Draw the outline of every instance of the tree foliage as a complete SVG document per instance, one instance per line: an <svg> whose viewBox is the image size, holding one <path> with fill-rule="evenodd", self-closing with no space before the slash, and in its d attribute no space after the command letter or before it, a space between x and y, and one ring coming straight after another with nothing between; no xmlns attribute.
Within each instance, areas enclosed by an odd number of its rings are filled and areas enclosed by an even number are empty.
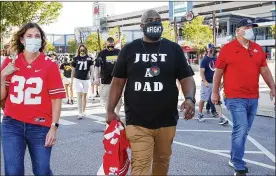
<svg viewBox="0 0 276 176"><path fill-rule="evenodd" d="M35 1L2 1L0 6L1 8L1 18L2 22L1 27L1 33L6 31L12 27L16 26L20 26L26 23L31 22L35 22L41 24L49 24L54 22L58 17L60 13L60 9L64 6L59 2L55 2Z"/></svg>
<svg viewBox="0 0 276 176"><path fill-rule="evenodd" d="M109 36L114 38L116 44L117 41L118 43L119 37L119 33L118 35L119 29L119 27L113 27L115 28L111 28L108 30L108 34ZM126 35L125 35L122 33L121 32L122 45L126 44Z"/></svg>
<svg viewBox="0 0 276 176"><path fill-rule="evenodd" d="M207 46L209 42L210 44L212 41L212 31L208 25L203 25L204 17L200 16L196 16L191 22L185 22L183 29L183 36L186 43L188 43L189 46L197 49L197 51L202 51L206 45Z"/></svg>
<svg viewBox="0 0 276 176"><path fill-rule="evenodd" d="M271 30L273 37L274 39L275 37L275 33L276 33L275 29L275 25L273 25L271 26Z"/></svg>
<svg viewBox="0 0 276 176"><path fill-rule="evenodd" d="M87 38L85 42L85 44L89 52L99 51L98 40L97 32L94 32L90 34ZM101 48L102 50L104 47L104 42L100 34Z"/></svg>
<svg viewBox="0 0 276 176"><path fill-rule="evenodd" d="M172 41L175 41L175 37L174 26L168 21L164 21L162 22L163 28L162 38L165 38Z"/></svg>
<svg viewBox="0 0 276 176"><path fill-rule="evenodd" d="M68 52L72 54L76 52L77 48L77 41L74 39L72 39L67 42L68 46Z"/></svg>
<svg viewBox="0 0 276 176"><path fill-rule="evenodd" d="M48 41L45 43L47 43L45 49L48 54L49 51L53 51L56 52L56 49L53 44Z"/></svg>

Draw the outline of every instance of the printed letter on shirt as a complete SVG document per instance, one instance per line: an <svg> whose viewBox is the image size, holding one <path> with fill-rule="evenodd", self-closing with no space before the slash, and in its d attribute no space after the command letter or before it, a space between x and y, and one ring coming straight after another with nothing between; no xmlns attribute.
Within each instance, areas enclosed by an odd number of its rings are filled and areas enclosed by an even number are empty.
<svg viewBox="0 0 276 176"><path fill-rule="evenodd" d="M160 82L154 82L154 91L162 91L163 89L163 84Z"/></svg>
<svg viewBox="0 0 276 176"><path fill-rule="evenodd" d="M138 53L136 53L136 59L134 63L135 63L139 62L140 58L140 54Z"/></svg>
<svg viewBox="0 0 276 176"><path fill-rule="evenodd" d="M141 90L141 86L142 86L140 82L135 82L135 91L140 91Z"/></svg>
<svg viewBox="0 0 276 176"><path fill-rule="evenodd" d="M161 57L161 62L166 62L165 59L167 55L168 54L159 54Z"/></svg>
<svg viewBox="0 0 276 176"><path fill-rule="evenodd" d="M153 91L151 89L150 82L145 82L145 85L143 91Z"/></svg>
<svg viewBox="0 0 276 176"><path fill-rule="evenodd" d="M157 54L152 54L151 57L152 57L151 61L153 62L157 62Z"/></svg>
<svg viewBox="0 0 276 176"><path fill-rule="evenodd" d="M149 54L142 54L142 59L144 62L148 62L149 60Z"/></svg>
<svg viewBox="0 0 276 176"><path fill-rule="evenodd" d="M145 77L153 77L150 73L150 68L147 68L146 72Z"/></svg>

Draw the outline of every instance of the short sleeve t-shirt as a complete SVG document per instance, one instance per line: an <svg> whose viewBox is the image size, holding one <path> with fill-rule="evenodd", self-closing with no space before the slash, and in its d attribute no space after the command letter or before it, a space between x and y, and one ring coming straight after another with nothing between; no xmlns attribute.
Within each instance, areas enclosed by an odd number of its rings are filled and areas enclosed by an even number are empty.
<svg viewBox="0 0 276 176"><path fill-rule="evenodd" d="M87 56L78 56L74 57L71 65L75 68L75 73L74 77L77 79L84 80L89 80L91 75L90 72L90 66L92 66L94 64L91 57Z"/></svg>
<svg viewBox="0 0 276 176"><path fill-rule="evenodd" d="M205 70L204 74L205 76L206 81L209 83L213 83L213 77L215 70L215 63L216 59L214 58L210 58L212 57L205 56L202 60L200 64L200 68L204 68Z"/></svg>
<svg viewBox="0 0 276 176"><path fill-rule="evenodd" d="M123 78L127 79L124 96L125 102L126 124L129 125L136 125L151 129L156 129L162 127L175 126L179 117L177 108L178 102L178 90L176 84L176 79L180 80L187 77L193 76L194 74L185 57L181 47L177 44L166 39L162 39L161 42L149 43L143 42L143 39L137 39L124 47L120 53L112 75L117 78ZM156 76L151 75L150 69L152 66L156 66L160 68L160 74Z"/></svg>
<svg viewBox="0 0 276 176"><path fill-rule="evenodd" d="M95 66L97 67L101 67L101 83L104 84L110 84L112 80L112 73L114 68L120 51L119 49L115 49L111 51L109 51L106 49L102 51L98 54L98 55Z"/></svg>
<svg viewBox="0 0 276 176"><path fill-rule="evenodd" d="M51 99L60 99L65 98L65 92L62 81L60 75L59 69L56 63L42 53L39 56L31 65L31 67L29 67L22 53L20 53L15 61L15 66L20 69L14 72L6 78L6 82L8 87L8 98L7 96L4 112L5 115L22 122L44 126L50 127L52 122L52 108ZM3 62L1 66L1 71L12 61L8 56Z"/></svg>
<svg viewBox="0 0 276 176"><path fill-rule="evenodd" d="M64 71L63 72L64 77L69 78L71 78L71 74L72 70L71 65L70 63L63 63L62 65L61 63L60 69Z"/></svg>
<svg viewBox="0 0 276 176"><path fill-rule="evenodd" d="M219 54L218 58L216 62L216 68L224 70L223 78L224 82L224 90L226 98L259 98L259 79L260 75L261 67L267 67L266 57L264 52L261 46L254 42L250 41L249 44L249 48L247 49L241 45L237 39L236 39L223 46Z"/></svg>

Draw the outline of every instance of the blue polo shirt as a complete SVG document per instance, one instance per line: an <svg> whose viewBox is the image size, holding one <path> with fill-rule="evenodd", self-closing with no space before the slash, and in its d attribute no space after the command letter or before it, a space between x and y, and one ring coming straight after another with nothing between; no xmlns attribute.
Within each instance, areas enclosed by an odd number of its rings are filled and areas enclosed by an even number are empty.
<svg viewBox="0 0 276 176"><path fill-rule="evenodd" d="M200 64L200 68L204 68L205 69L205 73L204 74L206 79L208 83L213 83L213 77L215 70L215 63L216 59L214 58L210 58L212 57L205 56L202 60Z"/></svg>

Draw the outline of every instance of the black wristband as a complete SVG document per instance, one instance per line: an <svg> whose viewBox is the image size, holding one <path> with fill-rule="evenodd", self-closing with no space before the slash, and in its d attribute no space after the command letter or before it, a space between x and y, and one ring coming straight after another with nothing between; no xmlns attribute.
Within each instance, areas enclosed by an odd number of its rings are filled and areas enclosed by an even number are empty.
<svg viewBox="0 0 276 176"><path fill-rule="evenodd" d="M185 99L190 99L195 105L196 101L195 98L191 97L185 97Z"/></svg>

